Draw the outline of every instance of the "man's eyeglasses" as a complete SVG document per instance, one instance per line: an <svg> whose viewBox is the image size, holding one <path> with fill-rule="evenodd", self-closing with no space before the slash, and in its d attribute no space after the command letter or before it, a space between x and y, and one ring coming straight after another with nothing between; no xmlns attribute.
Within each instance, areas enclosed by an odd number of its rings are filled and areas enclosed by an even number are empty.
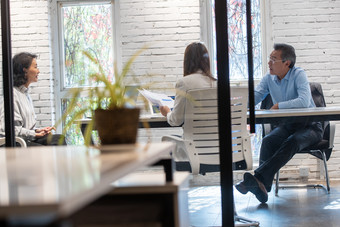
<svg viewBox="0 0 340 227"><path fill-rule="evenodd" d="M273 64L277 62L284 61L283 59L275 60L269 57L268 59L268 63L269 62Z"/></svg>

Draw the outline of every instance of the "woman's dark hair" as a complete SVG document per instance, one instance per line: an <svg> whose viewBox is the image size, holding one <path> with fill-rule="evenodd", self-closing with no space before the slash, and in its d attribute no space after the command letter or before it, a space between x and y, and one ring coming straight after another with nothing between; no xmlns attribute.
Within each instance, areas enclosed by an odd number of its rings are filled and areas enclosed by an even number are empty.
<svg viewBox="0 0 340 227"><path fill-rule="evenodd" d="M186 76L195 73L199 70L203 70L201 71L207 76L213 80L217 80L212 76L210 69L210 61L208 51L204 44L198 42L194 42L194 43L189 44L186 48L184 55L184 62L183 66L184 72L184 76Z"/></svg>
<svg viewBox="0 0 340 227"><path fill-rule="evenodd" d="M26 78L24 69L28 69L31 66L33 59L37 58L37 55L30 53L26 52L22 52L15 55L12 60L13 64L13 82L14 86L18 87L25 84L27 82L27 78Z"/></svg>
<svg viewBox="0 0 340 227"><path fill-rule="evenodd" d="M278 43L274 44L274 50L281 50L281 55L282 61L285 61L289 60L291 62L289 66L289 68L293 68L295 64L296 60L296 56L294 47L290 45L281 43Z"/></svg>

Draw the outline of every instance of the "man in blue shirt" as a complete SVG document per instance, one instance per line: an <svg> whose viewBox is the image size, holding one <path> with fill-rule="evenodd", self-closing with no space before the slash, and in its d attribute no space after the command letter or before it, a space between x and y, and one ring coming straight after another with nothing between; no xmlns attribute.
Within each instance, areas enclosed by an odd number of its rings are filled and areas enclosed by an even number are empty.
<svg viewBox="0 0 340 227"><path fill-rule="evenodd" d="M263 138L261 147L259 167L255 170L255 174L245 173L243 181L236 185L236 189L244 195L249 191L253 193L260 202L267 202L268 198L268 193L271 189L272 183L275 173L282 167L298 152L309 146L321 141L323 132L322 126L320 122L298 122L287 122L280 124L270 133ZM259 103L270 93L273 103L272 109L304 108L315 107L311 94L310 88L305 71L303 69L294 66L296 60L295 49L291 46L287 44L274 44L274 49L271 54L268 62L269 68L269 72L263 78L255 90L255 104Z"/></svg>

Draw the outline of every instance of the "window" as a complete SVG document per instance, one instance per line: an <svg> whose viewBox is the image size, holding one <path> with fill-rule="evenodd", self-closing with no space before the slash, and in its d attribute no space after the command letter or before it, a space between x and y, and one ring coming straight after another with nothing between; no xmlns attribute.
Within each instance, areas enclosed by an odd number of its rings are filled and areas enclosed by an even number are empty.
<svg viewBox="0 0 340 227"><path fill-rule="evenodd" d="M229 48L230 72L230 78L234 81L238 81L247 80L248 76L247 59L247 43L246 20L246 0L227 0L228 14L228 26ZM261 15L260 0L251 1L252 5L252 20L253 42L254 72L254 78L259 80L262 76L262 56ZM216 52L215 17L214 0L206 0L203 12L202 19L208 21L205 25L203 22L203 33L206 33L205 37L202 37L203 41L206 42L213 60L212 61L212 68L216 75Z"/></svg>
<svg viewBox="0 0 340 227"><path fill-rule="evenodd" d="M229 61L230 77L231 83L234 83L247 85L248 73L247 46L246 15L246 0L227 0L228 20L228 27ZM207 45L210 52L212 64L212 70L215 75L217 74L216 53L216 42L215 19L215 11L214 0L205 0L201 9L202 13L202 20L201 24L203 31L203 40ZM254 79L257 80L261 79L263 74L262 53L263 48L262 45L261 20L261 9L260 0L251 0L252 18L253 52L254 74ZM259 151L262 138L262 129L260 125L256 125L256 134L253 136L252 141L254 157L258 156Z"/></svg>
<svg viewBox="0 0 340 227"><path fill-rule="evenodd" d="M81 51L87 51L92 55L99 60L106 74L113 75L113 69L113 47L112 20L111 4L107 3L102 4L86 5L61 5L60 9L61 19L60 17L62 32L62 53L63 73L61 78L63 79L63 88L67 88L79 86L90 86L87 76L90 70L87 68L86 59Z"/></svg>
<svg viewBox="0 0 340 227"><path fill-rule="evenodd" d="M101 86L94 81L91 81L87 78L92 69L89 67L88 60L83 53L84 50L93 56L98 59L104 70L107 75L112 75L113 80L113 65L116 60L116 44L115 33L116 29L114 27L115 21L118 17L115 12L115 5L113 1L54 1L53 5L57 13L53 26L58 28L54 35L55 41L55 65L60 66L55 69L57 81L56 94L56 119L60 118L68 103L68 93L69 89L77 87L86 87ZM83 139L78 128L74 127L74 132L70 131L67 141L70 144L81 144ZM84 93L84 98L76 104L79 105L86 101L86 93Z"/></svg>

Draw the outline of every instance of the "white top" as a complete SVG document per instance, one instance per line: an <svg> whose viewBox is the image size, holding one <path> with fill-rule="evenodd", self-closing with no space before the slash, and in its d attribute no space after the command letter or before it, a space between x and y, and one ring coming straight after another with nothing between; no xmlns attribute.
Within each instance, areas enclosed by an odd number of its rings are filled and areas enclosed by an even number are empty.
<svg viewBox="0 0 340 227"><path fill-rule="evenodd" d="M177 81L175 88L176 88L176 94L174 107L172 111L167 114L167 122L172 126L178 126L184 123L185 108L186 104L186 100L187 100L185 96L187 91L193 89L216 87L217 85L217 81L213 81L208 77L201 73L203 72L198 71L197 73L191 74L184 77Z"/></svg>
<svg viewBox="0 0 340 227"><path fill-rule="evenodd" d="M35 134L36 118L32 101L28 93L28 89L23 85L19 87L14 87L13 92L14 116L15 135L23 138L31 140L35 138ZM5 136L4 112L3 104L0 113L0 136Z"/></svg>

